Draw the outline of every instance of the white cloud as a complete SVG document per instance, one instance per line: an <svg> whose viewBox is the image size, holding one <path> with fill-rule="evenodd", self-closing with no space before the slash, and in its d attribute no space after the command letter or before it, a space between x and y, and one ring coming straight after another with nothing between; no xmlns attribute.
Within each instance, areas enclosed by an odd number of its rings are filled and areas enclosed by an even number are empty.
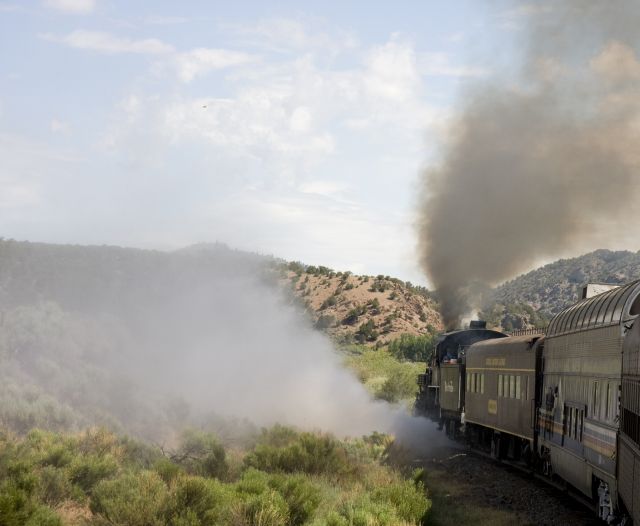
<svg viewBox="0 0 640 526"><path fill-rule="evenodd" d="M74 14L87 14L93 11L96 6L96 0L44 0L44 5L47 7Z"/></svg>
<svg viewBox="0 0 640 526"><path fill-rule="evenodd" d="M35 205L41 202L42 197L40 189L37 185L31 182L26 182L6 177L0 177L0 209L9 208L21 208Z"/></svg>
<svg viewBox="0 0 640 526"><path fill-rule="evenodd" d="M223 49L198 48L188 52L178 54L176 58L176 64L179 78L184 82L190 82L196 77L217 70L245 64L255 60L251 55L245 53Z"/></svg>
<svg viewBox="0 0 640 526"><path fill-rule="evenodd" d="M312 32L308 31L307 25L322 27L324 23L322 19L304 20L280 17L273 18L263 19L252 25L233 25L227 26L235 37L248 46L254 46L262 50L269 50L275 52L286 52L290 51L299 52L316 51L325 55L333 56L342 52L356 48L358 44L357 39L347 31L337 31L333 27L331 33L316 30Z"/></svg>
<svg viewBox="0 0 640 526"><path fill-rule="evenodd" d="M51 132L56 133L68 133L70 129L70 126L68 122L64 121L55 118L50 121L50 128Z"/></svg>
<svg viewBox="0 0 640 526"><path fill-rule="evenodd" d="M143 39L136 40L127 38L119 37L105 32L81 30L77 30L67 35L61 36L46 34L40 35L44 39L65 44L74 48L90 50L111 54L126 53L153 54L164 54L173 52L173 47L155 38Z"/></svg>
<svg viewBox="0 0 640 526"><path fill-rule="evenodd" d="M343 182L324 180L313 180L302 184L299 189L303 194L313 194L321 196L330 197L340 196L347 188L347 185Z"/></svg>
<svg viewBox="0 0 640 526"><path fill-rule="evenodd" d="M450 57L447 53L434 52L430 53L424 53L419 56L418 62L420 71L425 75L459 77L478 77L486 75L487 71L482 68L464 65L455 65L451 63Z"/></svg>
<svg viewBox="0 0 640 526"><path fill-rule="evenodd" d="M400 101L414 97L420 86L421 81L418 72L415 52L412 46L393 39L384 45L375 48L368 54L368 69L365 82L367 90L374 96L389 99L395 101Z"/></svg>

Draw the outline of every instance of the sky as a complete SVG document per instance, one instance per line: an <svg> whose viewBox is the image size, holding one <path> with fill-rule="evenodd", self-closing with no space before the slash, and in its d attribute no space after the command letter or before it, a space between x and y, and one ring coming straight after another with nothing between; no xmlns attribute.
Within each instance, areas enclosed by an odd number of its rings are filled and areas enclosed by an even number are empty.
<svg viewBox="0 0 640 526"><path fill-rule="evenodd" d="M366 274L386 274L425 284L416 253L416 196L422 171L437 159L465 85L491 78L494 71L510 67L510 50L523 17L532 15L530 3L511 9L497 1L484 4L475 0L380 2L218 2L130 2L114 0L46 0L0 3L0 237L57 243L108 244L169 250L200 242L223 242L235 248Z"/></svg>

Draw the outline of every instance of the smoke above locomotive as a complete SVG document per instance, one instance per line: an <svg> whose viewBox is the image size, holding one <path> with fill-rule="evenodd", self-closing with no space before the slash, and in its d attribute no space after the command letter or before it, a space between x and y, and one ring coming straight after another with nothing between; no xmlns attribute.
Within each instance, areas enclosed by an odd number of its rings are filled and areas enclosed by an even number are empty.
<svg viewBox="0 0 640 526"><path fill-rule="evenodd" d="M637 201L640 178L640 38L640 3L634 0L535 2L521 19L528 24L522 30L522 57L516 76L493 75L489 81L466 87L464 107L451 129L440 163L424 171L418 221L420 262L440 297L445 324L449 329L458 326L461 317L477 305L478 295L484 288L503 281L548 258L562 256L574 250L605 246L636 230Z"/></svg>

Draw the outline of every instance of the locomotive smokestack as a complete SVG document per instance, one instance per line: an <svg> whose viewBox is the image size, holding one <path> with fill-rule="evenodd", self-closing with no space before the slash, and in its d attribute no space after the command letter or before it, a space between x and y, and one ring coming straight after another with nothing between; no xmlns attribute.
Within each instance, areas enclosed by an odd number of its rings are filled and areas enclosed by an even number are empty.
<svg viewBox="0 0 640 526"><path fill-rule="evenodd" d="M472 329L486 329L486 325L487 325L486 321L482 320L471 320L469 324L469 328Z"/></svg>
<svg viewBox="0 0 640 526"><path fill-rule="evenodd" d="M637 215L640 157L636 145L640 143L640 31L640 3L636 0L590 0L566 0L562 2L538 2L525 12L515 2L509 16L520 16L518 22L526 22L522 66L516 78L495 77L487 83L467 89L464 107L445 146L442 163L425 171L418 224L420 261L438 293L446 328L457 327L463 314L479 306L481 291L524 271L542 260L619 241L621 233L635 230L628 222Z"/></svg>

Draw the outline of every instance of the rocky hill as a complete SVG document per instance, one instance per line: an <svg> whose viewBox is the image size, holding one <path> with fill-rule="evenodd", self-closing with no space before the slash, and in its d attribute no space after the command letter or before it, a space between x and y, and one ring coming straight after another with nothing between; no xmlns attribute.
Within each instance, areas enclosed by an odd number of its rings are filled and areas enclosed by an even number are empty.
<svg viewBox="0 0 640 526"><path fill-rule="evenodd" d="M578 257L559 260L541 267L507 282L495 289L487 298L483 315L492 322L508 329L545 325L551 317L567 306L576 302L580 297L583 285L587 283L606 283L621 284L640 278L640 252L616 251L601 249Z"/></svg>
<svg viewBox="0 0 640 526"><path fill-rule="evenodd" d="M324 330L340 343L356 342L371 345L383 345L405 334L424 334L442 330L442 322L434 301L427 290L388 276L358 276L348 272L336 272L325 267L306 266L299 263L288 263L283 281L290 285L296 297L303 302L314 319L316 327Z"/></svg>

